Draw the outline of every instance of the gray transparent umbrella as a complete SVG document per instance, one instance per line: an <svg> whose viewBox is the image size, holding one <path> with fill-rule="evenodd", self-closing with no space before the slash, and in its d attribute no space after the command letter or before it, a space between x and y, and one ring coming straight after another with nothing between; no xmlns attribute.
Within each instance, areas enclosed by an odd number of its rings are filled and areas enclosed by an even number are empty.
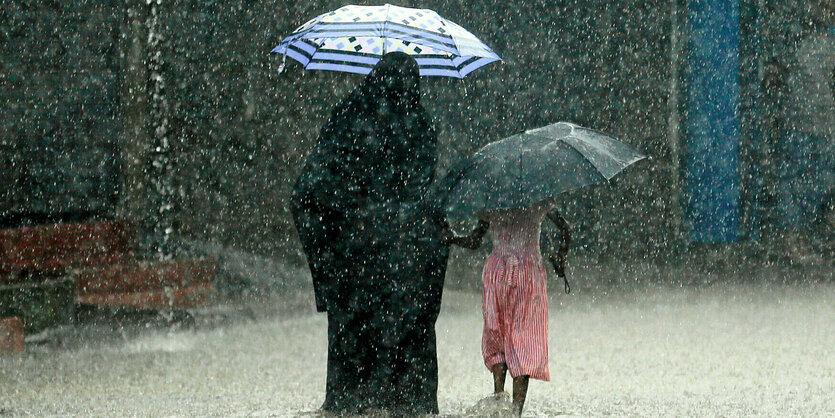
<svg viewBox="0 0 835 418"><path fill-rule="evenodd" d="M540 128L534 129L488 144L471 157L454 167L444 180L441 187L445 188L445 210L448 217L459 218L486 210L525 207L556 196L564 192L610 179L629 165L647 156L631 146L599 132L566 122L559 122Z"/></svg>

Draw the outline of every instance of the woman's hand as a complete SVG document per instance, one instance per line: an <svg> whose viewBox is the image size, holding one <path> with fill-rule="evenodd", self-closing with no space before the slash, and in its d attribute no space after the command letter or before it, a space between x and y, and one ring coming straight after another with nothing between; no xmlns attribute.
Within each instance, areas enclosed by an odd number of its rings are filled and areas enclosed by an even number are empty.
<svg viewBox="0 0 835 418"><path fill-rule="evenodd" d="M474 250L480 248L483 236L485 235L489 228L489 223L483 220L479 220L478 226L469 236L463 237L455 237L452 242L454 244L461 247Z"/></svg>
<svg viewBox="0 0 835 418"><path fill-rule="evenodd" d="M454 233L449 228L448 224L445 224L443 228L441 229L439 238L443 244L447 244L448 245L454 243L455 237Z"/></svg>
<svg viewBox="0 0 835 418"><path fill-rule="evenodd" d="M555 272L558 277L563 279L565 293L568 294L570 293L570 285L566 276L565 271L566 261L564 253L563 255L559 255L550 258L553 267Z"/></svg>

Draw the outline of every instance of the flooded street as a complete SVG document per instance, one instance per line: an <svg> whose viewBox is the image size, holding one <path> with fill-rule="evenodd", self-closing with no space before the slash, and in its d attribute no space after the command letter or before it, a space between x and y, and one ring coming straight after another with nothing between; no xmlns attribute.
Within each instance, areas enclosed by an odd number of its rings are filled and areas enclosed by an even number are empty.
<svg viewBox="0 0 835 418"><path fill-rule="evenodd" d="M835 417L835 90L835 0L741 1L463 1L435 0L350 4L339 1L32 1L4 1L0 13L0 87L0 405L0 417L318 417L325 397L328 321L316 306L332 310L332 369L330 401L363 412L368 405L416 406L433 393L420 379L435 354L422 339L438 307L440 284L446 280L437 331L438 399L441 417L505 417L507 404L490 399L494 378L482 362L482 285L495 296L495 334L508 352L530 350L531 375L542 376L544 344L548 342L550 382L530 381L523 416L730 417Z"/></svg>
<svg viewBox="0 0 835 418"><path fill-rule="evenodd" d="M835 360L835 286L829 284L789 285L717 286L702 288L640 288L607 295L588 291L569 296L552 292L550 299L550 362L552 382L532 381L524 416L574 415L579 416L827 416L835 412ZM326 357L326 316L312 313L302 293L304 312L290 317L273 313L184 329L150 326L118 337L67 341L63 346L29 343L25 355L0 358L0 416L293 416L313 412L323 401ZM448 290L437 327L440 370L439 402L442 416L460 416L491 391L491 379L480 358L480 294Z"/></svg>

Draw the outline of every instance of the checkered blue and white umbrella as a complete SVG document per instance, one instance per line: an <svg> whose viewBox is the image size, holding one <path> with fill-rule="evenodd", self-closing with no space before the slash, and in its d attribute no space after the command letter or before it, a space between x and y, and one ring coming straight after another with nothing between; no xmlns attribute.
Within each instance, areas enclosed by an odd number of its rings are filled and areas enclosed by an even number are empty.
<svg viewBox="0 0 835 418"><path fill-rule="evenodd" d="M283 70L287 56L297 61L307 69L326 70L368 74L385 53L401 51L416 58L422 76L443 76L461 78L478 68L501 59L498 55L466 29L440 16L432 10L407 8L388 4L381 6L363 6L349 5L316 17L298 28L270 52L284 55L279 71Z"/></svg>

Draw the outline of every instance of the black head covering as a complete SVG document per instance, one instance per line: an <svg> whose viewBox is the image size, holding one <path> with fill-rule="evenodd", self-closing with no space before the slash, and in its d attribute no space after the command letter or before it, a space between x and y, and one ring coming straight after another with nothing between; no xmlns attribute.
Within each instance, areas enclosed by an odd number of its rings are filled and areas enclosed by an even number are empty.
<svg viewBox="0 0 835 418"><path fill-rule="evenodd" d="M309 162L321 164L326 163L327 167L306 167L300 178L295 191L299 192L301 186L319 190L322 184L332 184L332 192L342 192L341 186L371 187L367 190L378 198L405 199L422 195L432 178L435 162L434 152L437 140L436 135L420 102L420 82L417 64L413 58L402 52L386 54L359 86L335 108L328 122L322 129L317 147ZM334 204L340 210L348 209L354 200L332 195L321 200Z"/></svg>
<svg viewBox="0 0 835 418"><path fill-rule="evenodd" d="M378 104L393 106L399 112L411 110L418 108L420 99L420 82L418 65L412 57L402 52L393 52L385 55L363 82L353 93L348 100L373 106L372 102L367 104L367 99L374 98L378 101L388 102Z"/></svg>

